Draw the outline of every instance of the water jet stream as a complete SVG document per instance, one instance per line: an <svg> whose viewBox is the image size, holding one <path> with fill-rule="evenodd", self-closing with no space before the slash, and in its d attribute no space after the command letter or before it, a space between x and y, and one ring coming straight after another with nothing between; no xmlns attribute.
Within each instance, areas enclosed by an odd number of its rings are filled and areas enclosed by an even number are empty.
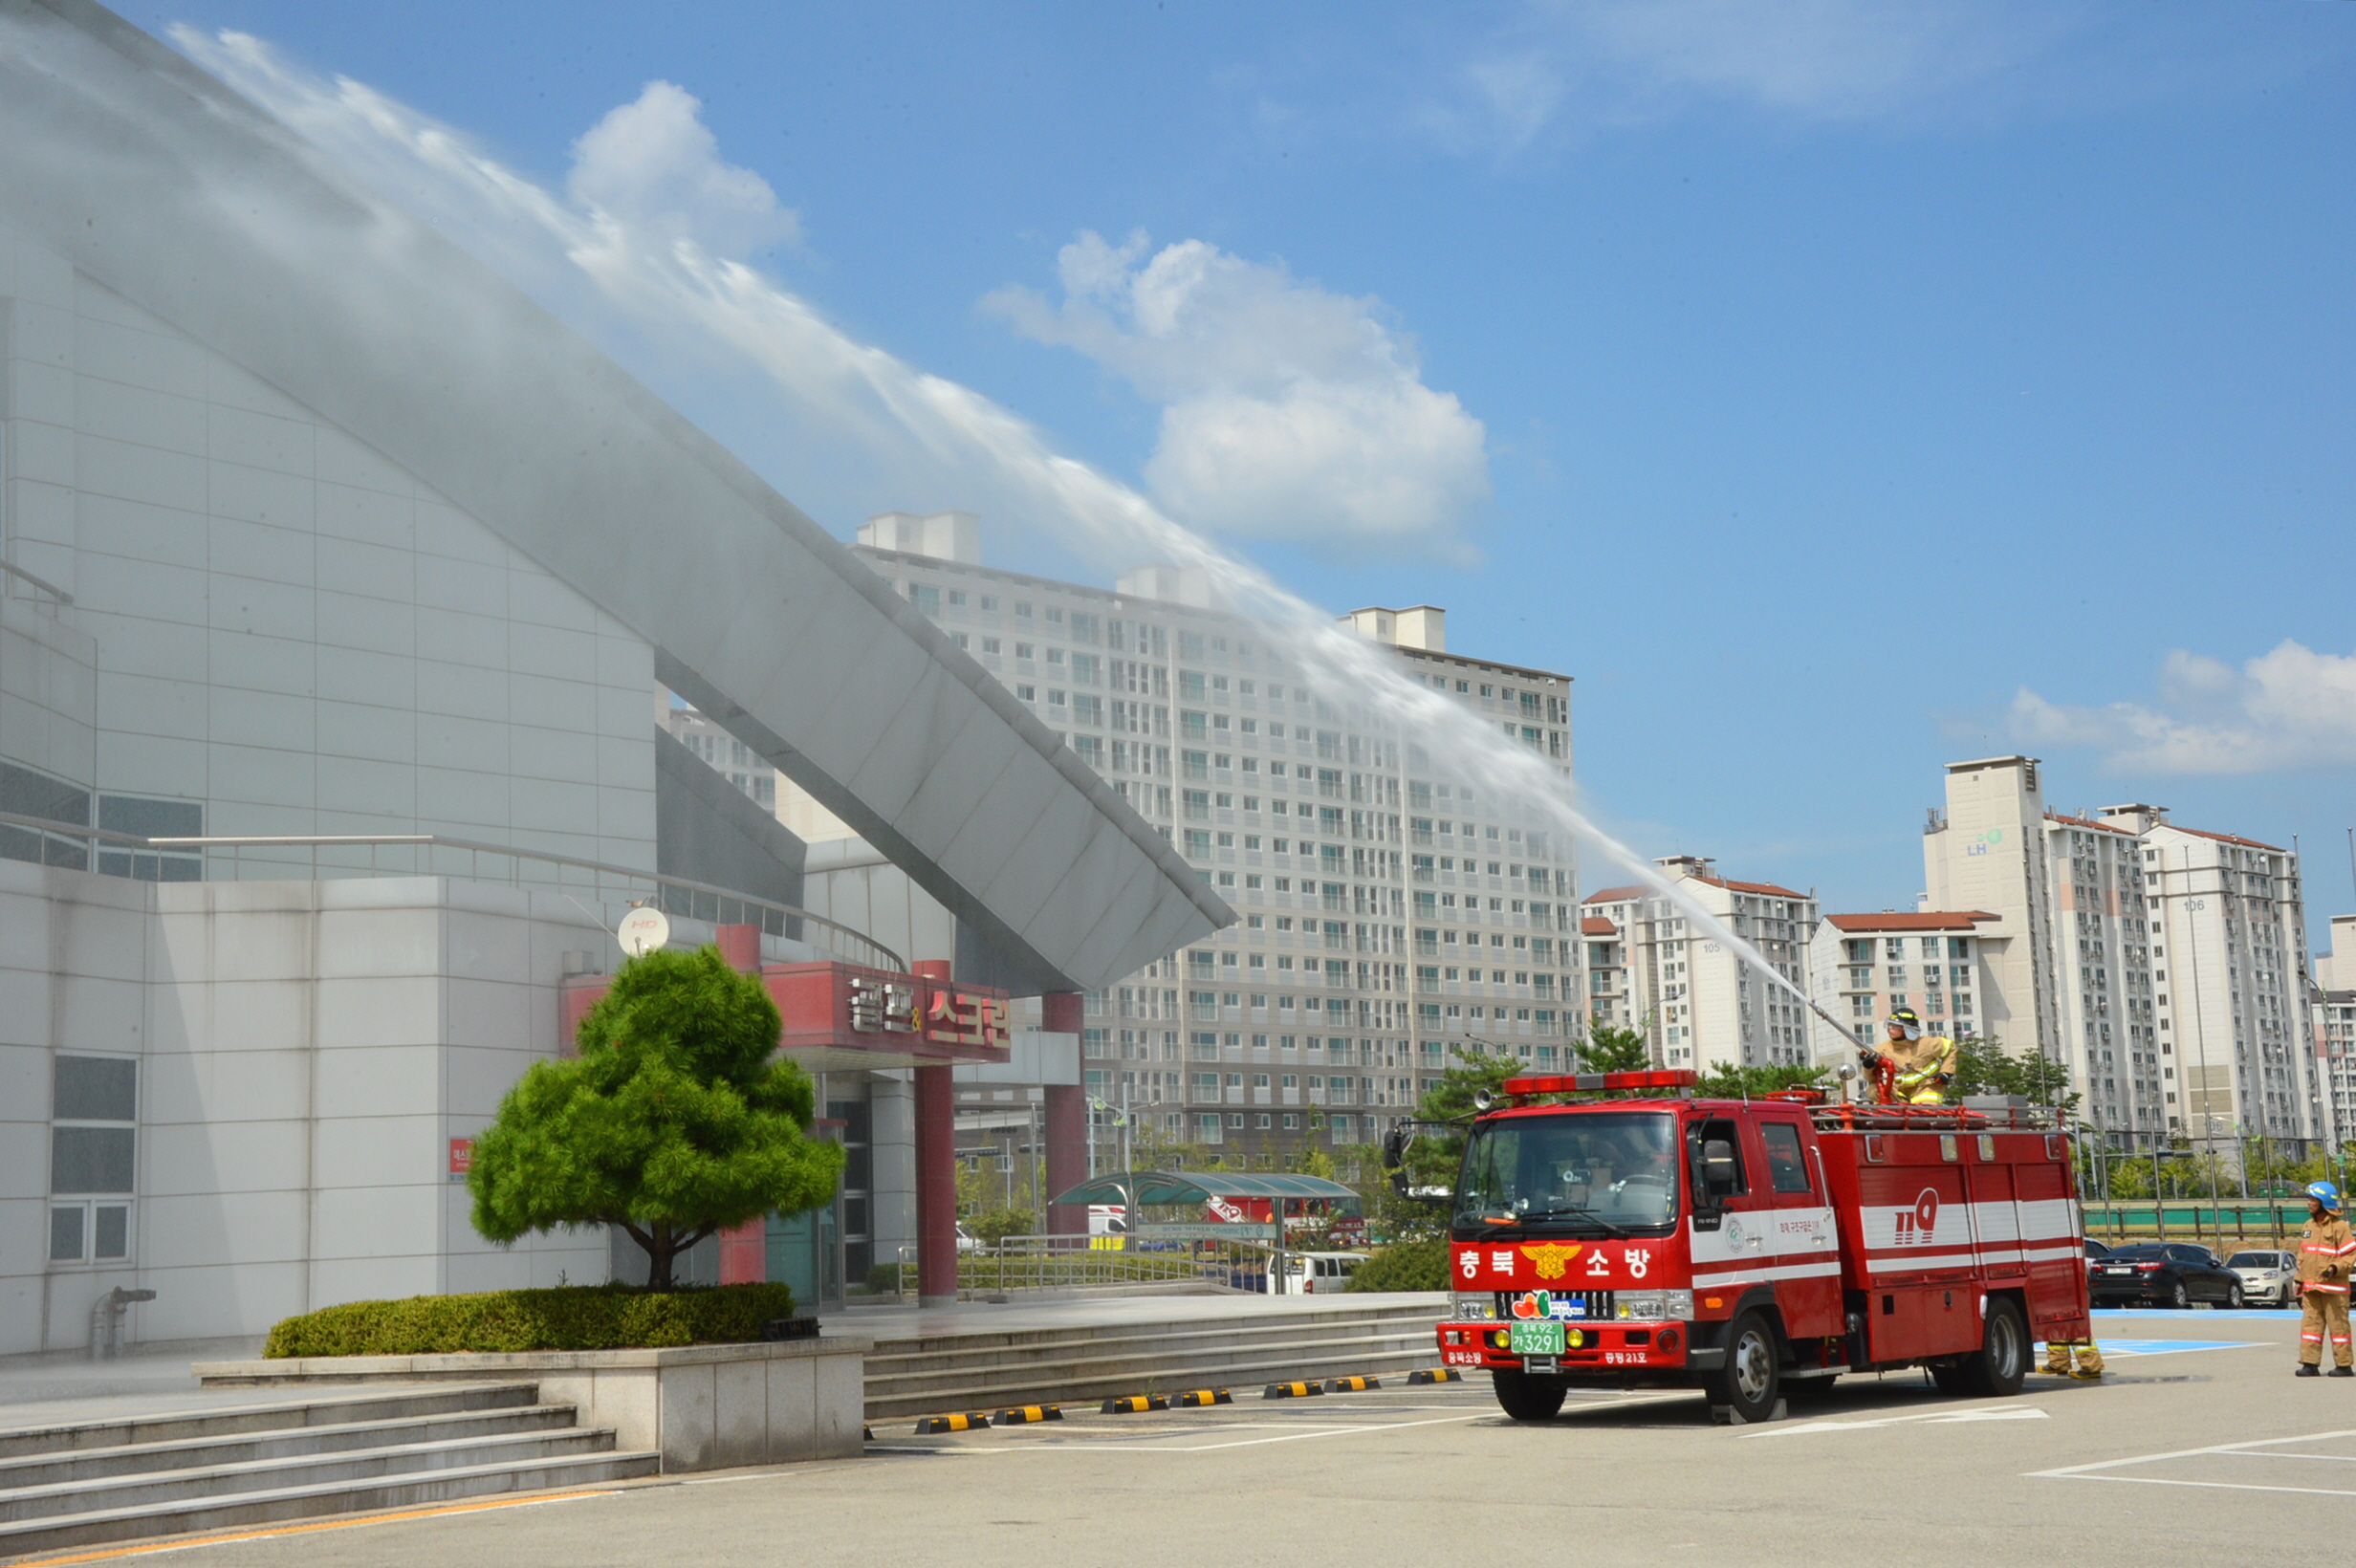
<svg viewBox="0 0 2356 1568"><path fill-rule="evenodd" d="M350 79L328 80L289 64L257 39L175 29L177 46L327 152L353 182L353 199L430 223L683 404L717 378L764 388L768 402L714 416L715 433L760 468L765 426L813 431L810 447L865 456L881 473L906 474L1048 528L1081 554L1108 563L1164 562L1199 573L1225 607L1262 623L1320 693L1423 745L1438 768L1466 785L1503 794L1665 899L1699 930L1844 1035L1847 1031L1692 893L1597 823L1579 804L1572 781L1547 760L1405 672L1396 659L1246 561L1165 514L1137 490L1054 450L1032 425L988 398L851 338L773 276L671 230L658 231L556 193L503 166L450 129ZM791 494L812 476L780 470L767 476ZM302 237L273 229L256 242L298 246ZM1577 953L1577 905L1567 925Z"/></svg>

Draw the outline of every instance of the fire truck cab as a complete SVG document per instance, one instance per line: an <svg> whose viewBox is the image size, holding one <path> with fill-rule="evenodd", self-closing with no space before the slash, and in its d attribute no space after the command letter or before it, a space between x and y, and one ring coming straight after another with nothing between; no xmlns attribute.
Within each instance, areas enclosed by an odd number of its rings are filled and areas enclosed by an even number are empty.
<svg viewBox="0 0 2356 1568"><path fill-rule="evenodd" d="M1574 1384L1704 1388L1719 1421L1769 1420L1783 1396L1826 1390L1840 1374L1926 1366L1942 1389L1995 1396L2017 1392L2029 1367L2033 1338L2083 1339L2090 1331L2081 1221L2067 1135L2029 1114L1841 1102L1809 1089L1745 1100L1693 1100L1691 1071L1518 1078L1470 1125L1451 1218L1451 1311L1436 1332L1445 1363L1490 1370L1501 1407L1517 1421L1552 1418Z"/></svg>

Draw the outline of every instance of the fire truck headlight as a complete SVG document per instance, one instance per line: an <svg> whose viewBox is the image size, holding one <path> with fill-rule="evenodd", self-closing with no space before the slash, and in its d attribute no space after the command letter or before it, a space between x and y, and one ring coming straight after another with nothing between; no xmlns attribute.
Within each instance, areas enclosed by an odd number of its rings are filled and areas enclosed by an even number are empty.
<svg viewBox="0 0 2356 1568"><path fill-rule="evenodd" d="M1617 1292L1615 1302L1615 1316L1621 1319L1634 1321L1686 1320L1693 1317L1693 1296L1690 1290Z"/></svg>
<svg viewBox="0 0 2356 1568"><path fill-rule="evenodd" d="M1483 1321L1497 1318L1494 1295L1490 1293L1475 1294L1455 1294L1451 1301L1451 1316L1457 1321Z"/></svg>

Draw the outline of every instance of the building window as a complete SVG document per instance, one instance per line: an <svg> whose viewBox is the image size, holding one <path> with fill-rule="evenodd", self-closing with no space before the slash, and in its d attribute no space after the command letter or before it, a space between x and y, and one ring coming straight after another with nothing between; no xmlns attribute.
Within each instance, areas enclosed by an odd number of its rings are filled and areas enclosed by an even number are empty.
<svg viewBox="0 0 2356 1568"><path fill-rule="evenodd" d="M55 1060L53 1094L50 1261L61 1263L122 1261L129 1256L129 1211L136 1166L137 1062L132 1058L59 1055Z"/></svg>

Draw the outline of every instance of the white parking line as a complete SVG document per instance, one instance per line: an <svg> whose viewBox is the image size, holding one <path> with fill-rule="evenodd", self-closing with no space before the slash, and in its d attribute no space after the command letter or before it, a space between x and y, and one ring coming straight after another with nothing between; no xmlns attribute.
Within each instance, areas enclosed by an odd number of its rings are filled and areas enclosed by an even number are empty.
<svg viewBox="0 0 2356 1568"><path fill-rule="evenodd" d="M1235 1441L1183 1445L1160 1444L1148 1448L1121 1444L1059 1441L1026 1446L1042 1451L1102 1450L1193 1453L1355 1434L1399 1430L1446 1424L1458 1424L1485 1418L1490 1412L1483 1412L1413 1421L1343 1426L1283 1432L1279 1435L1249 1438ZM1265 1430L1259 1423L1244 1426L1229 1426L1225 1429Z"/></svg>
<svg viewBox="0 0 2356 1568"><path fill-rule="evenodd" d="M2356 1497L2356 1488L2323 1488L2110 1473L2131 1467L2199 1458L2258 1458L2356 1463L2356 1455L2259 1452L2297 1444L2323 1442L2356 1437L2356 1429L2340 1429L2310 1434L2162 1452L2026 1473L2027 1477L2101 1481L2214 1490L2238 1490Z"/></svg>
<svg viewBox="0 0 2356 1568"><path fill-rule="evenodd" d="M2046 1411L2037 1406L2003 1406L1944 1410L1883 1417L1847 1420L1822 1419L1791 1425L1775 1426L1740 1434L1743 1439L1786 1438L1828 1432L1868 1430L1913 1424L1956 1424L2049 1419Z"/></svg>

